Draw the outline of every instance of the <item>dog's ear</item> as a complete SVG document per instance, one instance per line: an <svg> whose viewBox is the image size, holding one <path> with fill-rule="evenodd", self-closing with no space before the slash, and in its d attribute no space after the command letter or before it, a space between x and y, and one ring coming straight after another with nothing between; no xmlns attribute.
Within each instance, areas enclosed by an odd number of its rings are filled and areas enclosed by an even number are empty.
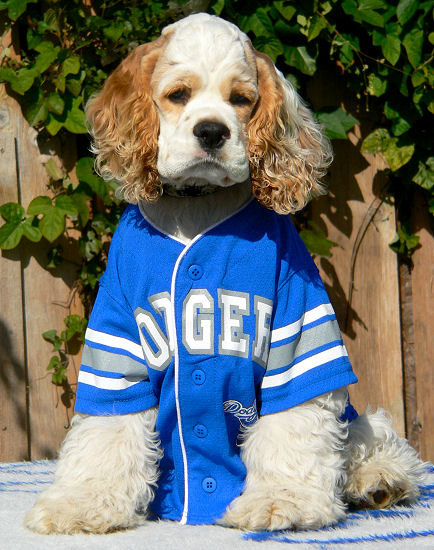
<svg viewBox="0 0 434 550"><path fill-rule="evenodd" d="M250 167L253 193L263 205L281 214L292 213L303 208L312 197L323 193L324 189L320 181L331 161L331 149L328 141L322 134L310 111L305 107L294 88L274 66L271 60L266 55L255 51L258 75L259 99L248 127Z"/></svg>
<svg viewBox="0 0 434 550"><path fill-rule="evenodd" d="M108 78L101 92L91 98L86 107L86 113L93 139L92 151L96 154L95 162L98 173L106 179L115 179L120 185L116 194L131 203L136 203L142 198L149 201L155 200L160 194L160 185L156 166L157 160L157 145L159 126L159 117L152 99L150 83L153 71L167 37L163 36L153 42L139 46L133 51L128 56Z"/></svg>

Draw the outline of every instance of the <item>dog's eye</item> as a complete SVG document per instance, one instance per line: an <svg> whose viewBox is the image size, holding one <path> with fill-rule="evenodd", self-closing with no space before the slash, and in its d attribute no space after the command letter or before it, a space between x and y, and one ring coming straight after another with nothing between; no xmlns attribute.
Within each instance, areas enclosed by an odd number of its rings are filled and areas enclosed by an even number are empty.
<svg viewBox="0 0 434 550"><path fill-rule="evenodd" d="M188 101L190 97L190 94L188 90L184 89L180 89L172 92L167 96L170 101L177 104L183 104L185 105Z"/></svg>
<svg viewBox="0 0 434 550"><path fill-rule="evenodd" d="M232 105L239 106L246 106L251 104L251 100L249 98L244 95L237 93L233 93L230 97L229 101Z"/></svg>

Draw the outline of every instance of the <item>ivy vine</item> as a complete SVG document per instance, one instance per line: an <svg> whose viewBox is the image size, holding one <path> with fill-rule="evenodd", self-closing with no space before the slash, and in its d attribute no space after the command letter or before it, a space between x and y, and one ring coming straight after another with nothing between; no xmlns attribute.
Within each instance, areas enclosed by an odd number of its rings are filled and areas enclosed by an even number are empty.
<svg viewBox="0 0 434 550"><path fill-rule="evenodd" d="M73 337L83 340L87 315L100 276L104 271L109 243L124 207L114 196L115 182L105 182L94 173L83 109L90 95L100 88L110 72L136 45L155 39L163 27L195 9L195 2L92 0L0 0L0 22L6 34L11 28L19 56L7 47L0 52L0 81L6 83L9 93L17 98L30 125L37 129L40 143L56 136L76 141L78 156L74 171L68 175L51 158L45 165L50 182L46 195L34 197L26 209L21 204L9 202L0 206L0 214L5 222L0 228L0 249L15 249L24 238L37 245L44 240L52 244L45 267L52 270L65 260L59 237L65 235L75 243L78 257L77 283L86 306L85 318L69 314L65 319L65 329L59 334L54 329L42 336L53 345L53 355L48 366L54 384L62 386L67 379L68 343ZM399 228L391 246L401 254L409 256L418 244L405 208L414 189L423 189L430 214L434 213L434 160L430 147L431 118L434 111L432 1L404 0L266 0L258 3L239 0L216 0L202 3L202 9L233 22L249 35L255 47L269 55L306 98L307 85L320 68L338 68L352 94L378 114L377 127L363 140L362 151L385 156L392 189L399 204ZM331 139L347 139L347 132L359 121L337 105L330 105L315 114ZM330 256L333 245L313 222L307 222L300 233L313 254Z"/></svg>

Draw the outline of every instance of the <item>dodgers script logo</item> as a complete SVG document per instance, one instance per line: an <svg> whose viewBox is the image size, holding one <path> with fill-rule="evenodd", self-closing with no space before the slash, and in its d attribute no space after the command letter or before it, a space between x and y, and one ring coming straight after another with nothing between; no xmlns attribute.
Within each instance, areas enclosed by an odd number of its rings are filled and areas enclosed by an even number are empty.
<svg viewBox="0 0 434 550"><path fill-rule="evenodd" d="M242 426L247 427L252 424L257 420L257 415L256 400L254 400L252 405L247 407L243 407L241 403L235 400L228 400L223 403L224 412L232 414L239 420Z"/></svg>

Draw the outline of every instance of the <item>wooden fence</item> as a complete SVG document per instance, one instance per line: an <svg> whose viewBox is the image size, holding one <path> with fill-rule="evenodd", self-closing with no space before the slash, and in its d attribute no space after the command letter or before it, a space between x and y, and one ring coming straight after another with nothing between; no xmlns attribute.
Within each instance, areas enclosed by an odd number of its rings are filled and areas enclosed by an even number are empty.
<svg viewBox="0 0 434 550"><path fill-rule="evenodd" d="M411 273L398 264L397 257L388 246L395 232L395 206L382 198L381 191L386 184L383 159L360 153L362 137L369 133L372 123L351 99L342 97L343 105L361 120L348 141L334 142L335 160L330 173L329 194L312 204L314 219L339 246L334 248L331 260L319 259L318 264L342 328L349 353L360 382L350 391L356 408L363 410L367 404L384 407L391 411L397 431L402 435L407 434L425 459L434 459L432 342L433 316L433 243L425 208L421 208L422 197L417 197L414 204L414 218L422 246L415 253ZM0 261L0 461L53 458L68 427L71 411L65 408L60 399L62 391L53 386L46 370L52 347L42 339L41 332L62 326L74 278L74 270L64 266L53 273L45 270L45 251L39 246L36 256L29 245L21 244L17 250L1 253ZM17 200L26 208L34 196L46 193L47 177L42 163L51 155L64 161L71 147L63 148L59 140L52 143L49 151L39 151L36 134L23 119L19 106L2 88L0 92L0 203ZM315 108L336 103L338 80L318 77L310 93ZM77 357L69 376L73 383L79 361Z"/></svg>

